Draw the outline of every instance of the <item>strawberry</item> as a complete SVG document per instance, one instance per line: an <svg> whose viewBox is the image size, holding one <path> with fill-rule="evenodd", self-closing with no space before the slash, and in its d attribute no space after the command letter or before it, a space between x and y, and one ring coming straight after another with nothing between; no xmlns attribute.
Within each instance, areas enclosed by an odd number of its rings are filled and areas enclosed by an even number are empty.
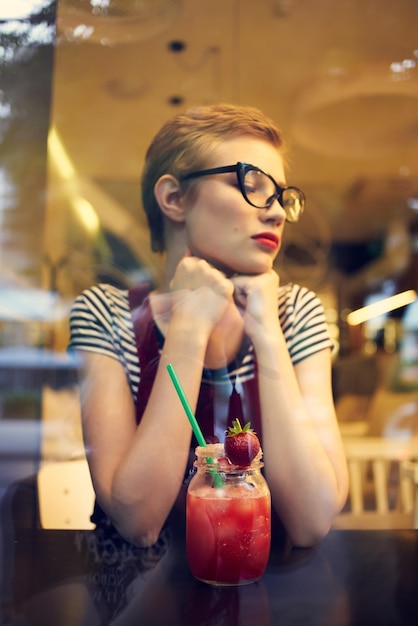
<svg viewBox="0 0 418 626"><path fill-rule="evenodd" d="M217 460L220 471L227 471L231 466L232 465L230 459L226 457L222 457Z"/></svg>
<svg viewBox="0 0 418 626"><path fill-rule="evenodd" d="M250 465L260 450L260 442L257 436L251 427L249 422L242 428L240 422L237 418L231 427L229 427L225 441L225 454L233 464L242 467L246 467Z"/></svg>

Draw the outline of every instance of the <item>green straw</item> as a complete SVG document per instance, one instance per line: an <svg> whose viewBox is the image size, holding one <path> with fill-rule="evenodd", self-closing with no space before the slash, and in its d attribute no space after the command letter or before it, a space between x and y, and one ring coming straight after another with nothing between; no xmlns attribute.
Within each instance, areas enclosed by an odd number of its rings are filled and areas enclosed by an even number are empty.
<svg viewBox="0 0 418 626"><path fill-rule="evenodd" d="M170 376L181 402L187 416L191 425L197 441L200 446L206 447L207 445L202 432L182 387L173 367L172 364L167 364L166 368ZM223 481L220 475L216 472L212 470L211 473L216 487L220 487L223 485ZM213 458L207 457L206 461L210 464L214 463Z"/></svg>
<svg viewBox="0 0 418 626"><path fill-rule="evenodd" d="M196 419L193 413L189 403L183 389L177 376L171 363L166 366L166 367L174 385L193 430L197 441L199 445L204 447L207 445L202 432Z"/></svg>

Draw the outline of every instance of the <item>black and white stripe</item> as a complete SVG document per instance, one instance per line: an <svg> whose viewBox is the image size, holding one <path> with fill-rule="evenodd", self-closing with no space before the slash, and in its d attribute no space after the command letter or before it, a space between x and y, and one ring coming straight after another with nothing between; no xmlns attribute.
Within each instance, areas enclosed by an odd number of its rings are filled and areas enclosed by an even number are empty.
<svg viewBox="0 0 418 626"><path fill-rule="evenodd" d="M140 369L131 316L128 300L128 292L106 284L100 284L85 291L76 299L73 305L70 317L70 339L69 350L83 350L103 354L116 359L121 362L127 375L132 393L136 397L140 376Z"/></svg>
<svg viewBox="0 0 418 626"><path fill-rule="evenodd" d="M101 284L85 291L75 300L70 317L70 327L71 335L69 350L82 350L104 354L120 361L126 372L134 400L136 397L141 373L128 299L128 292L106 284ZM289 284L279 288L279 317L292 362L296 364L322 349L332 347L321 302L315 293L295 284ZM238 379L242 382L253 377L254 369L253 350L251 344L240 362L231 367L226 375L233 380ZM211 383L215 382L217 377L210 376ZM220 376L219 383L224 382Z"/></svg>

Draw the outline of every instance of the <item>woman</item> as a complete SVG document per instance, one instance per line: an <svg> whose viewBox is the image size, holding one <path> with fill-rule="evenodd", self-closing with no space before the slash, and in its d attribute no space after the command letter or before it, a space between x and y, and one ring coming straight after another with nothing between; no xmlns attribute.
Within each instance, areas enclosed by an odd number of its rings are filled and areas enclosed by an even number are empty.
<svg viewBox="0 0 418 626"><path fill-rule="evenodd" d="M126 539L140 546L153 545L181 490L194 444L190 426L165 368L172 363L207 439L222 439L228 423L240 414L244 421L251 421L262 441L266 476L271 491L273 505L294 545L310 546L326 535L334 518L346 501L348 476L332 399L330 343L321 306L315 294L295 285L281 286L272 265L279 251L286 221L297 221L304 202L302 191L286 187L281 132L257 109L227 105L212 105L193 108L165 123L148 148L142 182L143 202L149 223L153 250L165 253L165 270L161 285L151 293L121 291L105 284L86 291L77 299L72 312L70 348L80 350L84 360L82 395L83 426L87 453L98 504L94 520L102 513Z"/></svg>

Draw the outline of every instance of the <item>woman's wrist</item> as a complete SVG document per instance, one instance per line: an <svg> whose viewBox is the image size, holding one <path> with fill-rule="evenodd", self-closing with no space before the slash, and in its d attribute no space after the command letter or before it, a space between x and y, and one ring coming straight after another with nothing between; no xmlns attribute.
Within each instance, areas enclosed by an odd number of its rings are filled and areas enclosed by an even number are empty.
<svg viewBox="0 0 418 626"><path fill-rule="evenodd" d="M200 350L205 351L207 346L212 329L212 324L203 320L196 320L192 319L188 316L182 314L176 313L172 317L168 326L165 343L176 344L178 348L182 351L188 348L195 351L199 352Z"/></svg>

